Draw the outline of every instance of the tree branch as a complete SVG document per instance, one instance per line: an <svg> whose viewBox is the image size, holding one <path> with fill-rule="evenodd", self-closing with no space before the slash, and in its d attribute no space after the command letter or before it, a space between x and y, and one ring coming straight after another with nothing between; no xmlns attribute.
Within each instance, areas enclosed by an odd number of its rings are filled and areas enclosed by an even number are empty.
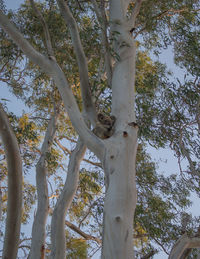
<svg viewBox="0 0 200 259"><path fill-rule="evenodd" d="M89 148L100 158L104 157L103 156L104 150L104 146L103 142L90 131L86 125L82 116L79 109L74 96L64 73L60 67L55 61L56 60L49 59L34 49L27 40L25 40L23 36L15 27L9 20L6 15L4 15L0 10L0 24L3 29L7 32L12 39L21 49L27 56L31 61L39 66L51 77L52 77L59 90L61 96L63 100L66 110L75 129L79 135L84 141Z"/></svg>
<svg viewBox="0 0 200 259"><path fill-rule="evenodd" d="M93 126L95 127L97 122L97 115L95 106L92 100L92 98L89 81L88 74L88 67L86 58L84 53L79 34L77 24L67 4L64 0L57 0L58 6L59 4L60 11L64 19L66 24L69 28L73 45L75 52L78 65L79 69L80 80L81 90L83 102L83 106L86 113Z"/></svg>
<svg viewBox="0 0 200 259"><path fill-rule="evenodd" d="M180 237L173 247L169 256L169 259L181 259L183 255L186 251L187 249L198 248L200 247L200 238L198 237L188 237L186 233Z"/></svg>
<svg viewBox="0 0 200 259"><path fill-rule="evenodd" d="M55 140L56 144L59 146L66 155L70 155L71 153L71 151L64 146L56 139ZM89 160L88 159L84 159L82 160L92 165L97 166L101 168L102 168L102 167L101 163L97 163Z"/></svg>
<svg viewBox="0 0 200 259"><path fill-rule="evenodd" d="M172 16L178 13L179 13L183 12L187 10L186 8L184 8L182 9L177 10L173 9L166 10L156 15L151 18L153 20L160 19L165 16ZM134 37L135 39L141 32L145 31L146 27L146 23L147 24L146 22L143 27L138 31ZM136 25L137 28L140 25Z"/></svg>
<svg viewBox="0 0 200 259"><path fill-rule="evenodd" d="M137 16L139 13L141 6L143 0L137 0L135 4L134 8L128 21L128 23L130 30L135 27L135 23Z"/></svg>
<svg viewBox="0 0 200 259"><path fill-rule="evenodd" d="M196 175L197 175L197 172L195 168L194 164L191 158L190 153L186 148L182 138L183 133L181 129L181 131L179 137L179 144L181 152L184 158L185 157L186 157L188 161L190 170L191 170L191 174Z"/></svg>
<svg viewBox="0 0 200 259"><path fill-rule="evenodd" d="M157 250L153 250L151 251L147 254L141 257L141 259L148 259L153 257L151 256L153 256L157 253L159 252Z"/></svg>
<svg viewBox="0 0 200 259"><path fill-rule="evenodd" d="M9 34L9 35L15 43L16 43L32 62L39 66L46 72L49 74L49 72L51 68L49 59L40 53L31 46L31 45L22 35L16 28L9 20L5 14L4 15L2 11L0 11L0 24L4 31Z"/></svg>
<svg viewBox="0 0 200 259"><path fill-rule="evenodd" d="M3 258L15 259L17 257L18 245L20 238L21 217L22 209L22 163L19 149L17 140L15 135L12 129L7 116L3 109L2 105L0 103L0 134L5 150L6 159L7 163L8 175L8 193L7 214L6 225L4 242L3 251Z"/></svg>
<svg viewBox="0 0 200 259"><path fill-rule="evenodd" d="M86 147L83 142L79 139L77 143L76 147L74 150L71 154L68 167L68 172L64 187L58 200L57 201L52 217L51 228L51 237L52 245L51 254L53 258L57 259L62 258L66 258L65 253L66 249L65 248L66 244L65 229L64 224L65 226L65 218L67 211L70 206L72 201L78 185L79 173L80 164L85 153L86 149Z"/></svg>
<svg viewBox="0 0 200 259"><path fill-rule="evenodd" d="M66 220L65 223L68 227L83 237L87 240L93 240L97 242L99 244L101 244L101 240L98 238L91 235L87 234L84 232L79 228L73 224Z"/></svg>
<svg viewBox="0 0 200 259"><path fill-rule="evenodd" d="M93 5L96 15L98 19L101 30L101 32L102 44L104 48L103 52L105 60L105 65L107 77L108 83L108 84L111 88L112 80L112 68L111 55L109 49L109 44L107 36L107 20L105 12L104 5L105 5L104 0L101 0L100 7L99 9L97 2L95 1L97 0L92 0Z"/></svg>
<svg viewBox="0 0 200 259"><path fill-rule="evenodd" d="M44 32L45 39L46 43L47 51L50 58L54 58L55 60L55 58L51 42L51 39L47 24L42 14L36 6L34 2L34 0L29 0L33 10L34 10L34 11L36 15L39 19L42 25Z"/></svg>
<svg viewBox="0 0 200 259"><path fill-rule="evenodd" d="M117 20L118 23L120 20L120 23L124 22L126 18L127 6L127 1L125 0L109 0L110 4L110 19L111 23L115 22Z"/></svg>

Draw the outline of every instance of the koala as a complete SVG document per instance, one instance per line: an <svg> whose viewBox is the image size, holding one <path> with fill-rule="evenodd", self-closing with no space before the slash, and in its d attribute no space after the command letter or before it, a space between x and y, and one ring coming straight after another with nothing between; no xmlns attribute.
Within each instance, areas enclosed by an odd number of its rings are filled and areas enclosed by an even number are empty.
<svg viewBox="0 0 200 259"><path fill-rule="evenodd" d="M114 131L113 127L116 120L115 116L108 116L102 113L100 113L97 115L98 121L95 128L93 130L94 134L99 137L99 138L104 139L111 137L113 135Z"/></svg>

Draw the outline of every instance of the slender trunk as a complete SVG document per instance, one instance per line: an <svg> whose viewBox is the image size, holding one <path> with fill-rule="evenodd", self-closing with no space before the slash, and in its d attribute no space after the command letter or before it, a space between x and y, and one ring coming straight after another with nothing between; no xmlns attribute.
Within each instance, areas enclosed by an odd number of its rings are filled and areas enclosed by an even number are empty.
<svg viewBox="0 0 200 259"><path fill-rule="evenodd" d="M8 118L1 105L0 106L0 134L5 150L8 172L8 195L7 210L7 214L5 234L3 250L3 254L2 259L15 259L17 256L18 247L20 235L21 218L22 206L22 163L19 149L16 137L10 125Z"/></svg>
<svg viewBox="0 0 200 259"><path fill-rule="evenodd" d="M80 163L82 160L86 150L86 147L81 140L78 140L77 146L71 155L68 168L68 173L64 188L58 200L55 208L53 213L51 227L51 240L52 244L51 253L51 259L62 259L66 258L66 247L65 224L65 219L67 211L70 206L76 191L78 185L79 173Z"/></svg>
<svg viewBox="0 0 200 259"><path fill-rule="evenodd" d="M127 126L126 131L117 133L112 142L106 150L104 164L104 168L106 176L106 191L104 209L104 227L103 240L102 259L108 259L112 258L119 259L133 259L133 220L136 203L135 159L137 146L137 130L130 126Z"/></svg>
<svg viewBox="0 0 200 259"><path fill-rule="evenodd" d="M45 257L45 244L46 232L45 230L47 217L48 215L48 190L46 178L47 170L44 164L44 159L43 156L37 164L36 169L36 182L38 197L38 202L36 215L34 219L32 230L32 239L30 255L29 259L44 259Z"/></svg>
<svg viewBox="0 0 200 259"><path fill-rule="evenodd" d="M49 203L48 194L48 189L47 182L46 178L48 173L46 165L46 154L50 148L52 144L54 137L56 129L56 123L58 114L56 114L51 116L48 126L43 143L41 149L41 155L39 160L36 166L36 183L38 200L36 216L35 216L32 229L32 238L31 249L29 259L45 259L45 249L46 229L45 231L46 226L46 222L48 214Z"/></svg>

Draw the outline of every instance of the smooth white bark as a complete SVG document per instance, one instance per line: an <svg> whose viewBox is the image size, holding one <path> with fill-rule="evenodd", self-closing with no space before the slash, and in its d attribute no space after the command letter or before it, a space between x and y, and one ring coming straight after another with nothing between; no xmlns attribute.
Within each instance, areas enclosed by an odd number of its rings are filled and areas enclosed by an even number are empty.
<svg viewBox="0 0 200 259"><path fill-rule="evenodd" d="M81 41L78 30L77 24L68 6L66 1L62 0L57 0L57 2L60 8L60 11L64 19L66 24L69 29L75 53L79 70L80 80L81 91L83 103L83 108L88 118L91 122L94 127L96 126L97 121L97 117L96 108L92 100L91 92L88 74L88 67L86 57L82 46Z"/></svg>
<svg viewBox="0 0 200 259"><path fill-rule="evenodd" d="M170 256L169 254L169 259L181 259L186 257L184 257L184 253L187 249L198 248L200 247L200 238L198 237L188 237L187 234L182 235L180 238L175 244L171 251Z"/></svg>
<svg viewBox="0 0 200 259"><path fill-rule="evenodd" d="M52 216L51 231L51 259L59 259L66 258L66 248L65 225L65 219L67 211L70 206L72 201L78 185L79 173L80 163L82 160L86 150L86 147L83 142L79 139L76 146L75 150L71 154L69 163L68 168L67 178L64 187L60 196L57 202Z"/></svg>
<svg viewBox="0 0 200 259"><path fill-rule="evenodd" d="M115 36L115 40L113 42L113 47L115 52L118 57L116 60L113 73L112 84L112 114L117 118L116 125L117 129L120 125L121 130L129 122L135 121L135 114L134 110L135 100L134 94L135 74L135 58L136 48L135 43L130 34L128 29L129 27L127 21L125 16L124 18L124 12L121 8L122 4L121 1L111 1L110 11L111 29L111 34L119 33Z"/></svg>
<svg viewBox="0 0 200 259"><path fill-rule="evenodd" d="M111 0L110 10L111 34L115 33L115 39L113 42L113 48L118 57L115 62L112 81L112 114L116 116L115 128L115 132L113 136L105 142L106 146L106 150L103 163L106 179L106 184L107 188L105 197L104 212L104 223L103 240L102 259L108 259L112 258L119 259L130 259L134 258L133 247L133 221L136 204L136 191L135 164L137 145L137 127L131 126L131 122L135 122L135 114L134 107L135 99L134 94L135 72L135 44L128 30L129 27L126 18L126 2L118 0Z"/></svg>
<svg viewBox="0 0 200 259"><path fill-rule="evenodd" d="M95 136L88 128L85 123L82 115L81 114L71 89L64 73L60 67L54 59L49 59L34 49L30 44L9 20L6 15L5 15L0 10L0 25L4 30L19 47L27 56L32 62L36 64L52 78L53 78L58 88L63 101L65 106L65 108L75 129L79 135L90 149L100 158L102 157L103 153L103 145L102 141Z"/></svg>
<svg viewBox="0 0 200 259"><path fill-rule="evenodd" d="M127 126L124 130L116 133L108 142L105 155L104 167L106 178L106 191L104 207L104 225L103 238L102 259L107 259L111 258L120 259L133 259L133 220L136 203L136 190L135 167L135 160L137 145L137 130L131 126Z"/></svg>
<svg viewBox="0 0 200 259"><path fill-rule="evenodd" d="M3 250L3 254L2 259L16 259L17 257L18 246L20 237L21 216L22 210L22 163L19 149L16 137L12 129L7 116L3 109L3 108L0 104L0 134L5 150L6 159L7 163L8 175L8 191L7 212L6 225L4 243Z"/></svg>
<svg viewBox="0 0 200 259"><path fill-rule="evenodd" d="M32 236L31 249L29 259L34 259L36 258L41 259L45 259L45 254L46 224L46 219L47 221L49 203L48 196L48 192L47 179L46 179L48 172L46 165L46 154L49 150L52 144L56 129L57 114L51 116L48 126L43 143L41 149L41 155L39 160L36 166L36 177L37 199L37 211L34 220L32 230Z"/></svg>
<svg viewBox="0 0 200 259"><path fill-rule="evenodd" d="M86 127L66 78L63 72L55 60L49 60L41 56L41 62L37 63L53 78L60 92L66 109L73 125L80 137L88 147L92 151L97 155L102 162L104 167L106 179L106 191L104 213L104 226L103 241L102 258L107 259L115 258L116 259L133 259L133 219L136 202L135 160L137 145L137 127L129 125L135 121L134 102L135 54L135 45L129 31L130 25L127 20L126 11L130 1L120 0L110 0L110 31L115 37L113 44L113 49L116 55L116 59L112 76L112 113L116 118L114 135L110 138L104 141L98 138ZM77 176L75 179L73 174L69 174L70 179L66 185L55 209L52 221L52 258L65 258L65 242L64 223L67 204L70 200L69 198L64 199L63 197L73 196L77 182ZM9 29L4 25L5 17L0 14L0 22L3 27L21 48L23 49L16 39L15 31ZM80 158L74 165L79 166ZM22 36L18 32L17 36L22 40ZM33 57L26 52L25 53L31 59ZM72 172L79 170L73 168ZM34 55L33 61L37 61Z"/></svg>

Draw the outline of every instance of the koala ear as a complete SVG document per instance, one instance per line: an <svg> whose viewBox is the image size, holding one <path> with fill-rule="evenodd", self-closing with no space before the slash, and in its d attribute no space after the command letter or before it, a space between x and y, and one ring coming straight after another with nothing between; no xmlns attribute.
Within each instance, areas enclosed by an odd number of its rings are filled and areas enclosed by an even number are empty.
<svg viewBox="0 0 200 259"><path fill-rule="evenodd" d="M98 116L98 120L101 121L104 119L104 115L101 113L99 113Z"/></svg>

